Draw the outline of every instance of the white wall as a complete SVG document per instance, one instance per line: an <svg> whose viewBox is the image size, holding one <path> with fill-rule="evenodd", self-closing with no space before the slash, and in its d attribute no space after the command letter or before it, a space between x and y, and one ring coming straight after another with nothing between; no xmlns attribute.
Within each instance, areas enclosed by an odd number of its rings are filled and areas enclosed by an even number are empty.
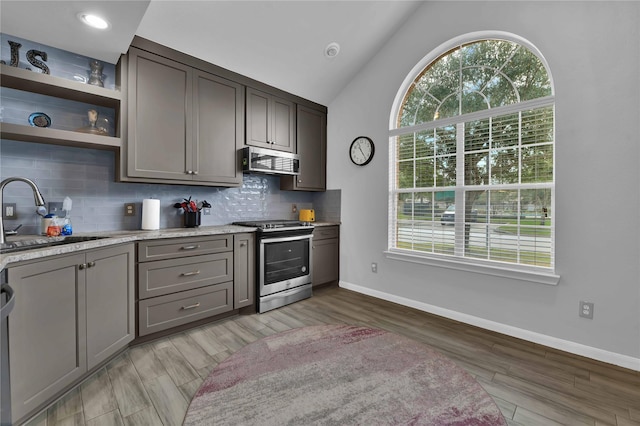
<svg viewBox="0 0 640 426"><path fill-rule="evenodd" d="M426 2L329 106L328 131L328 187L342 189L341 280L347 287L420 306L554 346L640 370L640 192L639 188L640 54L640 3L636 2ZM459 35L482 30L509 31L527 39L541 51L549 63L556 89L556 272L562 277L556 287L386 259L383 252L387 247L388 125L393 100L405 76L421 59L440 44ZM348 157L348 146L357 135L370 135L376 144L376 158L366 167L353 166ZM579 300L595 302L594 320L577 317ZM378 262L378 274L371 273L370 262Z"/></svg>

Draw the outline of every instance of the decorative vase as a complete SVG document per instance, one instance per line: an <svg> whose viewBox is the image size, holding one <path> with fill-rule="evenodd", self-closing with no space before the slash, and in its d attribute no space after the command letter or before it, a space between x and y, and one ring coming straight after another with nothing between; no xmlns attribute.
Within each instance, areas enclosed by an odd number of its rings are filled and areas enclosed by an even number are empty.
<svg viewBox="0 0 640 426"><path fill-rule="evenodd" d="M95 85L100 87L104 87L104 82L103 84L104 76L102 73L103 68L103 64L96 60L91 60L89 64L91 69L88 84Z"/></svg>
<svg viewBox="0 0 640 426"><path fill-rule="evenodd" d="M192 212L189 211L184 213L184 226L188 228L200 226L201 222L201 213L200 211Z"/></svg>

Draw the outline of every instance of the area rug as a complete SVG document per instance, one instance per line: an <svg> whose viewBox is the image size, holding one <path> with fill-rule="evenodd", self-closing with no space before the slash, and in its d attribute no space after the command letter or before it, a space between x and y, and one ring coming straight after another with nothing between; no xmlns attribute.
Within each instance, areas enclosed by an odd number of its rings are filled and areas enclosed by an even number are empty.
<svg viewBox="0 0 640 426"><path fill-rule="evenodd" d="M329 325L298 328L267 337L246 346L218 365L205 380L191 402L184 420L184 426L225 425L420 425L496 426L507 425L496 404L474 378L442 354L426 345L383 330L350 325Z"/></svg>

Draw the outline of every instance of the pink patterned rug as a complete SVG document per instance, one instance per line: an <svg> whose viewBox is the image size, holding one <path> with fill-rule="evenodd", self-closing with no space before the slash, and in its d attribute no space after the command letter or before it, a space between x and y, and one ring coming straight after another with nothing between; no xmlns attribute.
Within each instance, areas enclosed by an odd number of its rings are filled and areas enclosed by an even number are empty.
<svg viewBox="0 0 640 426"><path fill-rule="evenodd" d="M191 402L184 420L184 426L219 425L419 425L498 426L507 424L495 403L474 378L446 357L426 345L382 330L350 325L307 326L267 337L246 346L218 365L204 382Z"/></svg>

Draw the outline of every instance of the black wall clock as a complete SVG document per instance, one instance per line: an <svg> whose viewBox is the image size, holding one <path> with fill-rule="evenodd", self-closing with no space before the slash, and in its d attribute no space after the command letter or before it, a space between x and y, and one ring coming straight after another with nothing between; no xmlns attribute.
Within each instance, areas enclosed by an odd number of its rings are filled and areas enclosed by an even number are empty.
<svg viewBox="0 0 640 426"><path fill-rule="evenodd" d="M359 166L363 166L370 163L374 155L375 149L374 142L368 137L364 136L360 136L355 138L351 144L349 151L350 158L353 163Z"/></svg>

